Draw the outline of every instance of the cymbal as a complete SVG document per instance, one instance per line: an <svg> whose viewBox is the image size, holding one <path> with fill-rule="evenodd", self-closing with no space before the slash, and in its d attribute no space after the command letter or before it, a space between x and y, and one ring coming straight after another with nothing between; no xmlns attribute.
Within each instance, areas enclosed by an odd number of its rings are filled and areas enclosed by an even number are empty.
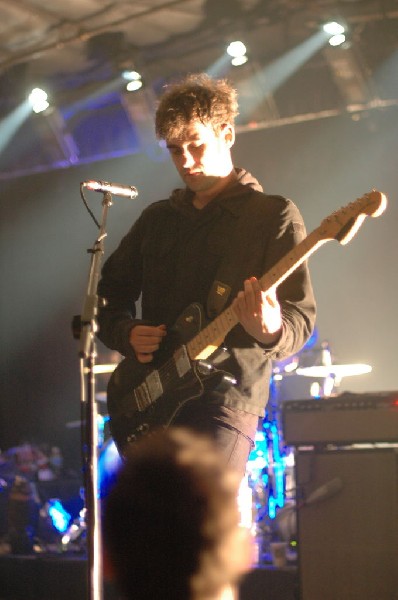
<svg viewBox="0 0 398 600"><path fill-rule="evenodd" d="M298 375L315 378L325 378L331 376L342 379L341 378L349 376L361 375L372 371L372 367L366 364L359 363L355 364L340 364L322 365L299 368L294 372Z"/></svg>
<svg viewBox="0 0 398 600"><path fill-rule="evenodd" d="M113 364L100 364L94 365L93 370L93 372L99 374L106 373L110 373L114 371L118 364L119 363L115 363Z"/></svg>

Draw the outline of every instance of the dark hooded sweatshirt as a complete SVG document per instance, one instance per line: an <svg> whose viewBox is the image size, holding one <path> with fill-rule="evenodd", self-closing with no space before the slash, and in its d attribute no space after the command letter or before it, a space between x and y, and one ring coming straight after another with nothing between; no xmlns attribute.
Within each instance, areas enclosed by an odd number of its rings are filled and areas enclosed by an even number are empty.
<svg viewBox="0 0 398 600"><path fill-rule="evenodd" d="M170 329L184 309L193 302L202 304L210 320L224 310L243 287L244 280L252 276L261 277L306 236L303 219L293 202L280 196L264 194L260 185L247 171L237 169L238 181L199 211L192 204L193 193L188 190L175 190L168 199L153 203L145 209L115 251L104 264L98 291L100 296L107 299L107 306L99 311L99 337L105 345L127 356L135 356L128 340L131 328L137 323L164 324ZM307 266L305 262L279 286L277 293L282 308L283 330L279 342L270 348L254 340L238 323L224 339L225 352L219 354L217 366L226 370L234 376L237 384L218 396L223 405L263 417L268 398L272 360L280 360L299 351L311 335L315 320L315 303ZM141 295L141 319L137 319L136 304Z"/></svg>

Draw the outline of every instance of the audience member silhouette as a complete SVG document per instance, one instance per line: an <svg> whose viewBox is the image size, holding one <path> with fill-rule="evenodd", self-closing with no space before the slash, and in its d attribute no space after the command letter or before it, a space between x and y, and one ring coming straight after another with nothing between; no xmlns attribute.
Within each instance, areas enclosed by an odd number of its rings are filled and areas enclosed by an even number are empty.
<svg viewBox="0 0 398 600"><path fill-rule="evenodd" d="M237 500L240 477L225 467L222 457L209 439L184 428L173 428L156 432L132 445L117 476L116 482L104 502L103 522L104 557L107 571L126 600L224 600L235 597L234 590L239 579L250 567L252 553L249 532L241 526Z"/></svg>

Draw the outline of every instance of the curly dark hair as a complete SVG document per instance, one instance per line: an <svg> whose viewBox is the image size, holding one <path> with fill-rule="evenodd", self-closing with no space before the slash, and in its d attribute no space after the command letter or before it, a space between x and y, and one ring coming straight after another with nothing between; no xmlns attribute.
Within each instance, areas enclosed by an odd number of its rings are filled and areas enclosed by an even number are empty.
<svg viewBox="0 0 398 600"><path fill-rule="evenodd" d="M246 567L247 541L242 535L237 504L238 478L227 470L209 440L180 427L151 434L132 445L116 482L105 501L103 524L105 549L116 576L116 582L127 600L152 600L160 596L164 600L196 600L212 597L227 584L235 581Z"/></svg>
<svg viewBox="0 0 398 600"><path fill-rule="evenodd" d="M226 79L213 79L206 74L190 74L179 82L167 86L156 111L155 126L156 134L159 139L167 139L171 137L178 137L190 121L199 121L204 124L211 124L215 132L219 132L222 125L228 123L233 125L238 112L237 92Z"/></svg>

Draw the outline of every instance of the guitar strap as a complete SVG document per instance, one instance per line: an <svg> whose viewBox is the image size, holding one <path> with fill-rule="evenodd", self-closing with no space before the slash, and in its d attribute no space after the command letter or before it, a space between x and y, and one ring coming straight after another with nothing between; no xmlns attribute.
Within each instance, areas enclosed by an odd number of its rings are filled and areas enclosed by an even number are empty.
<svg viewBox="0 0 398 600"><path fill-rule="evenodd" d="M207 316L211 321L219 315L224 308L231 293L231 286L221 280L215 279L211 287L208 295L206 307ZM225 360L226 356L226 346L224 344L214 352L211 357L213 366L217 364L218 360ZM219 268L217 274L222 272L222 268Z"/></svg>
<svg viewBox="0 0 398 600"><path fill-rule="evenodd" d="M237 289L243 285L243 281L237 281L239 274L243 272L242 269L243 254L238 244L227 242L225 252L217 271L215 279L209 291L206 304L206 310L208 318L213 319L220 314L225 307L231 293L232 289ZM231 240L237 240L236 233L242 229L240 218L234 220L233 226L229 230L226 239Z"/></svg>
<svg viewBox="0 0 398 600"><path fill-rule="evenodd" d="M217 271L216 277L210 289L207 300L206 307L207 316L211 321L218 316L224 309L230 296L232 289L236 289L236 284L237 274L241 271L237 268L239 259L236 252L228 251L225 254ZM224 345L214 352L212 356L212 362L215 366L219 359L225 360L227 347Z"/></svg>
<svg viewBox="0 0 398 600"><path fill-rule="evenodd" d="M222 312L230 295L231 290L231 286L217 279L213 283L210 289L207 300L207 313L208 317L212 320L219 314Z"/></svg>

